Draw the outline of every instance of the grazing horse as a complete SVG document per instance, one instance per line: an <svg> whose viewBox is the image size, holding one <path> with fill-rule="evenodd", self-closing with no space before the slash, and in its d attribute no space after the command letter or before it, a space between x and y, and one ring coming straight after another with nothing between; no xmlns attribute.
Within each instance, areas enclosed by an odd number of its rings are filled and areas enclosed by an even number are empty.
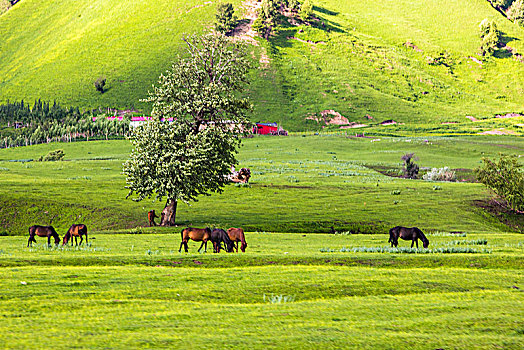
<svg viewBox="0 0 524 350"><path fill-rule="evenodd" d="M235 244L236 251L238 254L238 242L241 242L241 246L240 248L242 252L245 252L246 246L247 248L247 243L245 239L245 235L243 229L241 228L229 228L227 231L229 237Z"/></svg>
<svg viewBox="0 0 524 350"><path fill-rule="evenodd" d="M233 250L234 245L232 241L230 239L227 233L222 229L213 229L211 233L210 240L213 244L214 249L214 253L220 253L221 247L221 243L223 242L225 246L225 248L227 252L232 252Z"/></svg>
<svg viewBox="0 0 524 350"><path fill-rule="evenodd" d="M84 234L86 238L86 244L88 243L87 228L87 226L83 224L73 224L68 230L63 239L63 245L66 245L71 238L71 247L73 244L73 236L75 240L75 245L79 245L77 239L79 236L81 240L80 243L81 246L83 239Z"/></svg>
<svg viewBox="0 0 524 350"><path fill-rule="evenodd" d="M156 224L154 220L156 218L158 218L154 210L150 210L148 213L149 226L156 226Z"/></svg>
<svg viewBox="0 0 524 350"><path fill-rule="evenodd" d="M35 235L41 237L47 237L48 241L48 246L50 246L50 238L53 237L55 241L55 245L58 245L60 240L58 235L54 228L51 226L46 226L34 225L29 228L29 233L28 248L31 244L32 247L32 242L36 243L35 236Z"/></svg>
<svg viewBox="0 0 524 350"><path fill-rule="evenodd" d="M207 241L210 240L211 234L211 229L207 227L203 229L187 227L181 231L181 237L182 239L179 250L180 253L183 245L187 254L188 250L188 240L191 239L194 241L203 241L198 251L199 253L201 249L205 244L205 253L207 250Z"/></svg>
<svg viewBox="0 0 524 350"><path fill-rule="evenodd" d="M412 248L415 243L418 249L418 238L422 241L424 249L429 246L429 241L424 234L419 228L415 227L409 228L398 226L389 230L390 239L387 241L391 243L391 247L395 246L396 248L398 245L398 239L401 238L404 240L412 240L411 248Z"/></svg>

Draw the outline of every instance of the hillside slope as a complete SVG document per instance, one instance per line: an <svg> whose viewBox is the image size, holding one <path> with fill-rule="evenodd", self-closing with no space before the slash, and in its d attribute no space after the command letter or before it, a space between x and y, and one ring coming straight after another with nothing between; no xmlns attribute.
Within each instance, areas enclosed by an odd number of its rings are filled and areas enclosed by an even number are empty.
<svg viewBox="0 0 524 350"><path fill-rule="evenodd" d="M495 57L484 59L477 54L480 43L477 25L485 18L495 19L503 35L503 43L517 53L524 54L524 29L510 22L483 0L426 0L415 2L407 0L314 0L315 19L309 24L292 25L284 16L278 31L269 41L259 40L259 44L267 53L270 63L254 74L249 93L255 106L254 120L277 121L290 130L318 129L323 126L321 111L332 110L354 122L375 123L389 119L410 124L440 124L444 122L465 122L468 115L480 118L511 112L524 112L524 62L506 50L499 50ZM180 35L208 28L214 19L216 1L192 0L161 0L144 4L127 0L65 1L41 2L34 0L25 0L0 17L0 61L0 101L41 98L88 108L101 107L135 108L148 109L139 100L175 58L180 46ZM109 90L102 95L95 90L93 83L101 75L107 78ZM430 58L438 57L444 51L449 66L428 64ZM232 1L237 9L239 0Z"/></svg>
<svg viewBox="0 0 524 350"><path fill-rule="evenodd" d="M124 107L141 106L139 99L144 98L151 85L156 82L161 72L165 71L176 58L183 34L201 30L213 21L216 7L216 2L196 0L161 0L147 3L128 0L111 1L107 0L49 1L25 0L0 17L0 62L0 101L25 99L31 101L38 98L87 107ZM108 90L103 94L95 91L94 81L101 76L106 77Z"/></svg>

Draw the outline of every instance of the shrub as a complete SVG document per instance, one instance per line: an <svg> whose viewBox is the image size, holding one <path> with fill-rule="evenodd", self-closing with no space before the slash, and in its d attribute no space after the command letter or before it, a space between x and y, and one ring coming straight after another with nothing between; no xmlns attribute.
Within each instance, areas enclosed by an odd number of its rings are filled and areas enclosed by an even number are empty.
<svg viewBox="0 0 524 350"><path fill-rule="evenodd" d="M43 156L40 157L37 161L62 161L65 155L63 150L59 149L58 150L52 151L50 151L47 155Z"/></svg>
<svg viewBox="0 0 524 350"><path fill-rule="evenodd" d="M505 9L507 9L511 4L514 0L490 0L490 1L494 7L499 7Z"/></svg>
<svg viewBox="0 0 524 350"><path fill-rule="evenodd" d="M236 24L236 17L234 14L234 9L232 3L219 3L217 7L216 19L215 26L215 30L221 33L226 34L234 29Z"/></svg>
<svg viewBox="0 0 524 350"><path fill-rule="evenodd" d="M453 64L453 59L450 53L444 50L445 51L440 51L435 53L431 55L426 56L426 62L430 65L438 66L439 65L443 65L447 67L451 67Z"/></svg>
<svg viewBox="0 0 524 350"><path fill-rule="evenodd" d="M502 155L498 161L493 161L487 158L483 158L484 164L475 170L478 180L492 190L496 195L502 199L504 203L499 203L505 205L517 212L524 212L524 171L522 171L523 165L519 164L517 156Z"/></svg>
<svg viewBox="0 0 524 350"><path fill-rule="evenodd" d="M296 12L300 10L300 6L301 6L298 0L288 0L287 4L290 11Z"/></svg>
<svg viewBox="0 0 524 350"><path fill-rule="evenodd" d="M481 44L480 50L482 55L484 56L487 54L492 55L497 48L500 41L500 34L497 28L495 21L485 18L479 25Z"/></svg>
<svg viewBox="0 0 524 350"><path fill-rule="evenodd" d="M432 168L432 170L424 175L423 175L422 179L429 181L456 181L456 176L455 172L446 167L442 168Z"/></svg>
<svg viewBox="0 0 524 350"><path fill-rule="evenodd" d="M301 5L299 14L301 19L304 21L308 21L312 17L313 13L313 5L311 1L309 0L305 0L303 4Z"/></svg>
<svg viewBox="0 0 524 350"><path fill-rule="evenodd" d="M11 9L9 8L12 6L9 0L0 0L0 14L1 14L8 11L7 10Z"/></svg>
<svg viewBox="0 0 524 350"><path fill-rule="evenodd" d="M101 77L97 79L94 84L97 91L104 93L105 89L104 89L106 82L106 78Z"/></svg>
<svg viewBox="0 0 524 350"><path fill-rule="evenodd" d="M401 157L401 159L404 163L403 173L403 177L411 179L414 179L418 178L419 166L413 161L418 159L414 157L415 153L408 153Z"/></svg>
<svg viewBox="0 0 524 350"><path fill-rule="evenodd" d="M521 25L522 26L524 26L524 0L517 0L513 2L513 4L508 9L506 13L508 18L513 21Z"/></svg>

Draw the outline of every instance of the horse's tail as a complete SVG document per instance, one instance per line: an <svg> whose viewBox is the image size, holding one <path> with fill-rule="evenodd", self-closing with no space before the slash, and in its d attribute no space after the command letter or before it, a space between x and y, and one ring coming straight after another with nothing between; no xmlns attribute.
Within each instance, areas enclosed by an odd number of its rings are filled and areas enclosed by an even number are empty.
<svg viewBox="0 0 524 350"><path fill-rule="evenodd" d="M393 242L395 235L396 231L396 227L389 229L389 238L388 243L389 243Z"/></svg>

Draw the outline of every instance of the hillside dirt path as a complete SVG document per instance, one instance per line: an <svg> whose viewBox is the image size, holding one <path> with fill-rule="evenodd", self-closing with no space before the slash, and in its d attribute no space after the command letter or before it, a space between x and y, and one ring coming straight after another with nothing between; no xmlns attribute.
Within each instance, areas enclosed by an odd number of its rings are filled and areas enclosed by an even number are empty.
<svg viewBox="0 0 524 350"><path fill-rule="evenodd" d="M237 27L233 30L232 35L234 37L247 42L255 46L259 46L258 40L255 40L256 32L252 28L252 24L257 18L257 11L261 6L261 2L257 2L256 0L245 0L240 7L243 14L243 19ZM270 61L265 48L260 46L261 55L259 60L260 68L265 69L269 67Z"/></svg>

